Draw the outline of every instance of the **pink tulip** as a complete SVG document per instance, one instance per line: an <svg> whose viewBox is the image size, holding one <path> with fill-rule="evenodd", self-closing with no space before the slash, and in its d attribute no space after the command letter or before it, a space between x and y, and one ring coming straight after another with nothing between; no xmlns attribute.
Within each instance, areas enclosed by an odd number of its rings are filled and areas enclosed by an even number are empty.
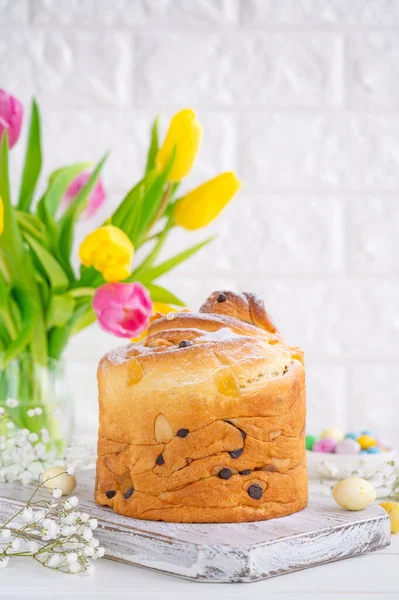
<svg viewBox="0 0 399 600"><path fill-rule="evenodd" d="M23 109L22 105L17 98L13 97L4 90L0 88L0 139L1 139L4 131L7 131L9 148L12 148L18 140L20 134L22 123L23 113Z"/></svg>
<svg viewBox="0 0 399 600"><path fill-rule="evenodd" d="M103 204L105 202L106 196L105 190L101 180L98 180L93 190L89 196L87 205L81 217L85 219L92 217ZM80 191L86 184L90 177L90 173L81 173L74 179L67 189L63 199L62 204L66 207L70 205L76 197Z"/></svg>
<svg viewBox="0 0 399 600"><path fill-rule="evenodd" d="M130 338L139 336L148 327L152 311L152 304L149 292L146 288L139 283L107 283L97 289L93 299L93 307L100 325L106 331L120 337Z"/></svg>

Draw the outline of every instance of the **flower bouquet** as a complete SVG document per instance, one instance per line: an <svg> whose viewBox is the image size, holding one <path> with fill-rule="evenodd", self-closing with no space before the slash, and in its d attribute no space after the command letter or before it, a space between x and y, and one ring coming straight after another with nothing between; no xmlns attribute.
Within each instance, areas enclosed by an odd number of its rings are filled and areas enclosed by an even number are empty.
<svg viewBox="0 0 399 600"><path fill-rule="evenodd" d="M70 337L97 320L102 328L121 337L130 338L138 336L146 330L152 314L160 308L163 313L185 305L175 294L156 283L157 279L190 257L211 241L209 238L160 262L159 256L166 240L176 227L192 230L204 227L214 219L240 188L240 183L233 172L222 173L183 196L179 196L179 184L192 168L200 145L202 130L193 110L185 109L174 115L162 145L158 140L158 120L153 123L145 170L142 177L129 191L103 225L90 233L79 247L80 269L73 269L72 251L76 224L81 217L90 217L105 200L105 192L100 176L107 158L106 153L88 174L89 163L83 162L61 168L50 174L45 189L36 193L42 164L41 124L38 104L33 100L31 112L24 166L18 195L11 192L9 174L9 150L18 142L24 110L17 99L0 89L0 405L7 406L19 427L40 431L44 427L49 430L51 439L59 444L62 436L50 410L59 386L58 376L54 374L54 364L58 364ZM134 254L139 248L143 257L139 264L134 264ZM40 408L32 425L27 412Z"/></svg>

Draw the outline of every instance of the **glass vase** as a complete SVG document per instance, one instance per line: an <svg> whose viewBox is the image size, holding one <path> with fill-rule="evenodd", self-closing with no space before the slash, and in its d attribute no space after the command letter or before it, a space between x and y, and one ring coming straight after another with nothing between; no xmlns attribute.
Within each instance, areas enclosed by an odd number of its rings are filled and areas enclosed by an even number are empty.
<svg viewBox="0 0 399 600"><path fill-rule="evenodd" d="M9 417L13 424L12 429L27 430L32 434L40 434L46 440L47 452L57 456L62 456L68 443L70 442L73 431L73 399L70 393L63 363L52 359L47 359L47 365L39 364L30 354L24 354L6 364L0 372L0 406ZM8 431L1 431L8 425L4 422L0 427L0 436L5 435Z"/></svg>

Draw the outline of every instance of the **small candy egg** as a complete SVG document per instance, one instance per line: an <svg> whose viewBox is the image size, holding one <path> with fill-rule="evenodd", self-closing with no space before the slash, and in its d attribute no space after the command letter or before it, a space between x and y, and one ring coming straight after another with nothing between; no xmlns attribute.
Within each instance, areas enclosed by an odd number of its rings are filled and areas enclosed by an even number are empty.
<svg viewBox="0 0 399 600"><path fill-rule="evenodd" d="M43 486L49 489L53 490L57 488L61 489L62 495L66 495L71 494L76 487L76 479L73 475L69 475L65 473L65 467L59 466L49 467L49 468L45 470L41 477L41 479Z"/></svg>
<svg viewBox="0 0 399 600"><path fill-rule="evenodd" d="M320 438L324 439L326 438L335 440L338 442L342 441L344 439L344 435L343 431L337 428L328 428L322 431Z"/></svg>
<svg viewBox="0 0 399 600"><path fill-rule="evenodd" d="M376 446L372 446L372 447L367 448L366 452L369 454L378 454L382 452L381 448L380 448Z"/></svg>
<svg viewBox="0 0 399 600"><path fill-rule="evenodd" d="M355 440L351 439L344 439L344 440L338 443L335 449L335 453L342 454L349 454L353 455L355 454L359 454L361 450L360 444Z"/></svg>
<svg viewBox="0 0 399 600"><path fill-rule="evenodd" d="M380 505L388 514L390 519L391 525L391 533L395 533L399 532L399 503L392 501L381 502Z"/></svg>
<svg viewBox="0 0 399 600"><path fill-rule="evenodd" d="M313 444L312 451L315 452L329 453L333 453L337 444L337 443L335 439L331 439L325 438L326 439L321 439L317 441Z"/></svg>
<svg viewBox="0 0 399 600"><path fill-rule="evenodd" d="M368 434L362 434L357 440L363 450L370 448L368 447L376 446L376 439Z"/></svg>
<svg viewBox="0 0 399 600"><path fill-rule="evenodd" d="M368 450L361 450L360 453L361 454L365 455L363 454L370 454L366 451Z"/></svg>
<svg viewBox="0 0 399 600"><path fill-rule="evenodd" d="M351 477L341 481L334 486L333 491L333 498L340 506L348 510L361 510L365 508L375 500L376 496L376 491L372 484L361 478L355 477Z"/></svg>
<svg viewBox="0 0 399 600"><path fill-rule="evenodd" d="M351 432L350 432L346 434L344 439L352 439L356 441L359 436L359 434Z"/></svg>
<svg viewBox="0 0 399 600"><path fill-rule="evenodd" d="M307 435L306 438L306 449L310 451L311 451L314 444L317 440L318 438L315 436L311 435Z"/></svg>
<svg viewBox="0 0 399 600"><path fill-rule="evenodd" d="M391 442L388 440L384 438L379 438L376 440L377 446L378 446L382 449L389 449L391 446Z"/></svg>

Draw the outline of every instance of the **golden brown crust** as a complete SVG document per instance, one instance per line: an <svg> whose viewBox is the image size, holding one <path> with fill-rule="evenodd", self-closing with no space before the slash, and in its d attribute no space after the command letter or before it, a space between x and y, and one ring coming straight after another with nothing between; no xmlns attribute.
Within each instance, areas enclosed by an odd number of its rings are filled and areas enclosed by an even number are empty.
<svg viewBox="0 0 399 600"><path fill-rule="evenodd" d="M153 322L145 340L110 353L102 359L98 370L100 419L95 499L99 504L111 506L118 513L136 518L183 522L233 522L261 520L289 514L305 507L307 503L307 484L304 437L305 415L305 375L301 350L285 345L261 304L253 295L216 292L204 303L200 313L174 313ZM213 313L218 304L224 305L223 312ZM221 302L216 299L221 293L227 298Z"/></svg>

